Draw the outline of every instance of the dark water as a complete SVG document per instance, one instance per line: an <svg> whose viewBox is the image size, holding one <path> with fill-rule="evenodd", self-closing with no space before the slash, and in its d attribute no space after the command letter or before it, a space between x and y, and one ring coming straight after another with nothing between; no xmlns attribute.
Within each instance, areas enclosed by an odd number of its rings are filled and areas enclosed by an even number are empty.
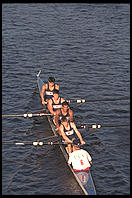
<svg viewBox="0 0 132 198"><path fill-rule="evenodd" d="M66 98L80 98L91 99L129 97L130 93L130 14L130 8L129 4L84 4L3 4L2 7L2 106L2 113L6 114L32 112L38 112L41 108L40 100L36 86L36 74L41 69L41 77L46 83L49 76L53 75L61 88L60 94ZM66 195L83 194L68 168L58 147L47 146L41 147L8 145L3 145L2 150L2 194L21 195L40 195L51 194ZM93 164L91 171L95 184L98 195L126 195L130 193L130 129L128 125L127 127L103 127L95 131L93 129L81 131L89 145L84 147L91 155L93 159ZM86 122L90 123L109 124L125 124L130 122L130 106L129 101L98 102L79 104L71 104L76 118L76 123L82 123ZM19 118L3 119L2 120L2 133L3 141L34 141L52 135L51 130L45 118L33 118L31 119Z"/></svg>

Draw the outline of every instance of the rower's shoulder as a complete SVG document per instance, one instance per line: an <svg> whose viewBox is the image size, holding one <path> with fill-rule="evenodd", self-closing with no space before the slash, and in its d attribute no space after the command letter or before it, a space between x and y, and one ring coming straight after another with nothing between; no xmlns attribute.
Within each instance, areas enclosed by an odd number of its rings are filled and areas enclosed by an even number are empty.
<svg viewBox="0 0 132 198"><path fill-rule="evenodd" d="M63 130L63 125L61 124L60 123L59 130Z"/></svg>
<svg viewBox="0 0 132 198"><path fill-rule="evenodd" d="M42 89L46 89L48 85L46 84L48 83L44 84L43 83Z"/></svg>
<svg viewBox="0 0 132 198"><path fill-rule="evenodd" d="M60 113L60 109L57 109L56 111L56 115L59 115Z"/></svg>
<svg viewBox="0 0 132 198"><path fill-rule="evenodd" d="M55 84L55 89L59 89L58 90L60 89L60 86L57 84Z"/></svg>
<svg viewBox="0 0 132 198"><path fill-rule="evenodd" d="M72 122L71 120L70 124L72 128L77 129L76 125L73 120Z"/></svg>
<svg viewBox="0 0 132 198"><path fill-rule="evenodd" d="M72 122L71 120L70 125L72 126L76 126L73 120Z"/></svg>
<svg viewBox="0 0 132 198"><path fill-rule="evenodd" d="M69 113L73 113L72 109L69 108Z"/></svg>

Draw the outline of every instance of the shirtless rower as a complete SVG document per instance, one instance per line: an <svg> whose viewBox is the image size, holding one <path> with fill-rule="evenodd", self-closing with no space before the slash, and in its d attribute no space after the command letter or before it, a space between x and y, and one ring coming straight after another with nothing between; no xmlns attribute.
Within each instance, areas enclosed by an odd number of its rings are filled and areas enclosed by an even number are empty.
<svg viewBox="0 0 132 198"><path fill-rule="evenodd" d="M61 108L62 107L62 103L66 100L65 99L59 96L59 90L56 90L56 88L53 92L53 97L49 100L48 101L48 106L47 104L48 110L49 110L51 114L55 115L57 110Z"/></svg>
<svg viewBox="0 0 132 198"><path fill-rule="evenodd" d="M57 129L58 129L60 124L61 124L61 121L63 117L66 117L67 120L73 121L73 111L70 109L69 104L67 101L64 101L62 104L62 108L57 110L56 111L55 117L55 121Z"/></svg>
<svg viewBox="0 0 132 198"><path fill-rule="evenodd" d="M55 78L53 77L49 77L48 79L48 83L43 85L40 95L42 102L43 106L45 104L47 104L47 100L51 99L52 98L54 89L55 89L59 90L60 86L57 84L55 84Z"/></svg>
<svg viewBox="0 0 132 198"><path fill-rule="evenodd" d="M68 142L67 148L67 152L70 153L74 150L73 149L74 145L72 144L77 144L81 143L82 145L86 143L85 142L82 137L81 134L77 128L74 122L68 121L64 116L61 121L61 125L59 126L59 130L63 139L67 144Z"/></svg>

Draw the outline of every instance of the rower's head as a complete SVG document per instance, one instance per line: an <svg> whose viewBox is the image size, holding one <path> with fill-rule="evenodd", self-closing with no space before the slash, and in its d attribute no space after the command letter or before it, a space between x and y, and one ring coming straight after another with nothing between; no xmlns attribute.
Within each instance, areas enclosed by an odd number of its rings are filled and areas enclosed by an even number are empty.
<svg viewBox="0 0 132 198"><path fill-rule="evenodd" d="M48 78L48 82L50 85L54 85L55 81L55 78L54 77L50 77Z"/></svg>
<svg viewBox="0 0 132 198"><path fill-rule="evenodd" d="M54 89L53 93L53 97L57 99L59 96L59 90L55 89Z"/></svg>
<svg viewBox="0 0 132 198"><path fill-rule="evenodd" d="M64 117L66 116L62 117L61 122L64 124L68 123L68 121L66 117Z"/></svg>
<svg viewBox="0 0 132 198"><path fill-rule="evenodd" d="M79 145L74 145L73 150L73 151L80 150L81 149Z"/></svg>
<svg viewBox="0 0 132 198"><path fill-rule="evenodd" d="M66 101L65 100L62 104L62 108L65 112L66 111L69 109L69 103Z"/></svg>

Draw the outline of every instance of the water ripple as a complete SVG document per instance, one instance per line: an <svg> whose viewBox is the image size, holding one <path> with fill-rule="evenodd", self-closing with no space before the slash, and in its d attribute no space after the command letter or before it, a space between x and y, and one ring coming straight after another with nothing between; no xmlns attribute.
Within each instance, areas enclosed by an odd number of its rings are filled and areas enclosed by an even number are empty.
<svg viewBox="0 0 132 198"><path fill-rule="evenodd" d="M49 76L53 75L60 86L60 94L65 98L77 98L92 99L130 97L130 9L128 4L64 4L36 4L3 4L2 21L2 114L23 113L30 111L37 111L41 109L40 99L36 87L36 74L40 69L42 70L41 77L46 83ZM2 154L2 193L12 195L60 195L83 194L67 166L58 148L50 147L36 148L29 146L17 147L14 145L3 145ZM103 195L125 195L130 194L130 126L126 127L103 127L97 130L89 129L81 130L88 144L84 148L92 154L93 162L91 170L98 194ZM76 123L82 123L117 124L125 124L130 122L130 101L115 101L111 102L97 102L80 104L71 103L71 107L74 111ZM35 118L31 119L17 118L2 120L2 135L3 141L33 141L44 137L51 136L51 130L45 118Z"/></svg>

